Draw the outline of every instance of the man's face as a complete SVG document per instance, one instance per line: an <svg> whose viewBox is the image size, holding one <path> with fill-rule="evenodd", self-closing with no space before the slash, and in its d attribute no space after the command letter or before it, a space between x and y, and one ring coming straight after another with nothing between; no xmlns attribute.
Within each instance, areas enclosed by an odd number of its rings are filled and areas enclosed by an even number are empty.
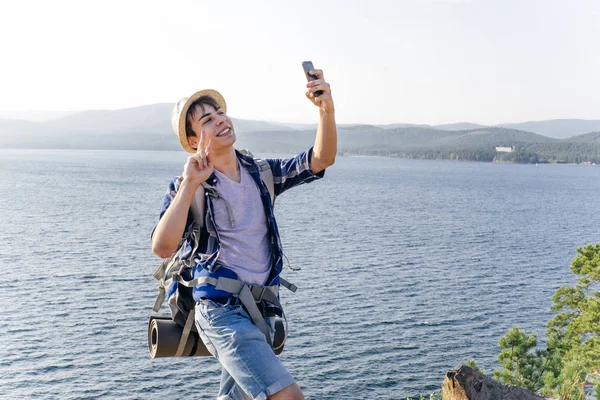
<svg viewBox="0 0 600 400"><path fill-rule="evenodd" d="M197 148L203 135L205 135L205 145L208 145L212 138L212 148L215 150L223 149L233 145L236 139L232 122L230 118L224 113L222 109L215 109L212 105L206 104L198 104L191 116L189 116L192 129L197 137L188 137L188 142L192 148Z"/></svg>

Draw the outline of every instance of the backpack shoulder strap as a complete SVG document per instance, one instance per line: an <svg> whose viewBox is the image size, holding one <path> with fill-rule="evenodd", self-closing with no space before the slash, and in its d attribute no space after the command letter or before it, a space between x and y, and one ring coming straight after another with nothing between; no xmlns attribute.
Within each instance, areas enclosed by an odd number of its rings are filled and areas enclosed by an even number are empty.
<svg viewBox="0 0 600 400"><path fill-rule="evenodd" d="M265 160L261 158L255 158L251 152L247 149L242 149L238 151L245 156L253 158L259 167L261 179L268 189L272 204L273 206L275 200L274 185L273 174L269 163Z"/></svg>
<svg viewBox="0 0 600 400"><path fill-rule="evenodd" d="M190 207L195 222L199 228L203 228L204 224L205 199L205 189L203 185L200 185L196 191Z"/></svg>
<svg viewBox="0 0 600 400"><path fill-rule="evenodd" d="M264 182L268 189L272 204L274 205L275 198L274 189L274 185L273 174L269 163L265 160L257 158L255 160L260 169L260 175L263 182Z"/></svg>

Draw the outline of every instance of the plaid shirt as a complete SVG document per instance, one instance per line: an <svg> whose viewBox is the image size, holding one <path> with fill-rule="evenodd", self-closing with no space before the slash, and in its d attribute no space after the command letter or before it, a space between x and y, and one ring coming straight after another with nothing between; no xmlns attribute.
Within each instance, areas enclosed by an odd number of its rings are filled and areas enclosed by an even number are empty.
<svg viewBox="0 0 600 400"><path fill-rule="evenodd" d="M193 272L193 278L203 276L237 278L234 272L224 267L218 267L216 263L220 249L220 244L215 222L211 196L206 196L205 224L201 231L199 247L194 257L195 265ZM260 169L253 159L236 151L240 164L245 167L258 186L266 217L271 246L271 272L266 284L271 286L279 283L279 275L283 267L283 255L281 242L270 196L267 188L260 178ZM310 168L310 161L312 152L311 148L291 159L266 159L270 166L273 176L275 197L293 187L325 176L323 171L315 175ZM196 287L193 292L194 299L198 302L201 298L218 299L225 299L230 297L230 293L217 290L212 285L204 284ZM183 178L177 176L170 184L164 199L163 205L160 215L162 217L173 200L179 188ZM205 183L218 189L218 183L214 172ZM185 232L192 229L193 217L190 211L188 215ZM187 242L185 251L188 255L192 251L191 242Z"/></svg>

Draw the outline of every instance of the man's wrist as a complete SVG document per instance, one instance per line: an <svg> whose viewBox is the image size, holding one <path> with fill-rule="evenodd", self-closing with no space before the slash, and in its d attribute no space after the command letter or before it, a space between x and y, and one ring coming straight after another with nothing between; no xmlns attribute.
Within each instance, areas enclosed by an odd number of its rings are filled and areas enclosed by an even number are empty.
<svg viewBox="0 0 600 400"><path fill-rule="evenodd" d="M189 192L194 193L203 182L196 182L184 177L181 182L180 191L185 192Z"/></svg>
<svg viewBox="0 0 600 400"><path fill-rule="evenodd" d="M331 106L331 108L327 110L325 110L319 109L321 118L332 117L335 115L335 110L333 106Z"/></svg>

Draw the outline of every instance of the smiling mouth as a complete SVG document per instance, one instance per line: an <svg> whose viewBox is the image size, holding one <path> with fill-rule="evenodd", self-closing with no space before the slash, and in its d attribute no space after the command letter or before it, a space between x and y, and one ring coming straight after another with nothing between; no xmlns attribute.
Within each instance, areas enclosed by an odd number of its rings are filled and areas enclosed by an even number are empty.
<svg viewBox="0 0 600 400"><path fill-rule="evenodd" d="M215 136L220 137L221 137L226 135L231 132L231 129L229 128L227 128L225 129Z"/></svg>

